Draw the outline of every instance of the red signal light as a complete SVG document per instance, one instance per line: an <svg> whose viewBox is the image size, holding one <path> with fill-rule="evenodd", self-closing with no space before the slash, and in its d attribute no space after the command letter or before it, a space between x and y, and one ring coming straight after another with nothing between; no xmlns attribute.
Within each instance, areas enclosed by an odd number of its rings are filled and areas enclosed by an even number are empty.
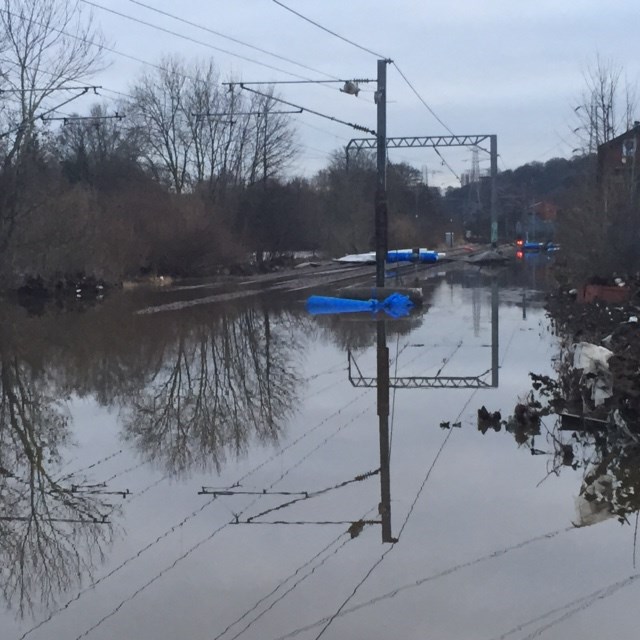
<svg viewBox="0 0 640 640"><path fill-rule="evenodd" d="M516 240L516 244L518 247L522 247L524 244L524 240L522 239L518 239Z"/></svg>

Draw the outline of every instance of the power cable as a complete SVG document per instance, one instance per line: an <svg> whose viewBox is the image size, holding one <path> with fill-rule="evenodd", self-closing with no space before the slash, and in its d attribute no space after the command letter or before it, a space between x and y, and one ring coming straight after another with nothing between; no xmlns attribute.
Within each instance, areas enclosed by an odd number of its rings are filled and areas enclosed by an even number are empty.
<svg viewBox="0 0 640 640"><path fill-rule="evenodd" d="M292 107L315 115L350 127L356 130L376 135L375 131L358 124L348 122L337 118L293 103L263 92L251 88L240 82L238 83L230 83L231 86L238 84L243 90L251 92L261 96Z"/></svg>
<svg viewBox="0 0 640 640"><path fill-rule="evenodd" d="M93 581L64 604L51 611L47 617L26 631L18 640L23 640L81 598L86 593L118 572L148 550L179 529L202 512L216 500L215 496L200 507L189 514L178 523L165 531L106 574ZM237 486L243 481L299 443L333 418L339 415L350 406L360 399L365 394L361 394L323 420L261 463L243 475L235 484ZM331 435L303 457L299 462L288 469L274 482L272 486L283 479L295 468L327 442ZM368 411L368 407L350 421L335 431L334 435ZM159 483L165 478L161 478L145 490L145 492ZM251 507L257 501L253 501L247 508Z"/></svg>
<svg viewBox="0 0 640 640"><path fill-rule="evenodd" d="M537 628L526 636L520 640L532 640L538 637L551 628L572 617L578 613L587 609L597 602L610 597L622 589L627 587L634 583L640 577L640 573L636 573L588 595L577 599L561 607L555 608L533 619L521 624L498 637L491 640L503 640L530 625L543 620L563 611L567 611L565 613L554 620Z"/></svg>
<svg viewBox="0 0 640 640"><path fill-rule="evenodd" d="M462 181L460 177L451 166L445 159L440 152L437 147L434 147L434 150L439 157L440 157L443 164L444 165L445 165L458 181L462 187Z"/></svg>
<svg viewBox="0 0 640 640"><path fill-rule="evenodd" d="M241 59L247 62L302 79L307 79L300 75L269 64L217 46L160 26L130 15L101 5L88 0L79 0L83 3L134 22L138 23L168 34L222 53Z"/></svg>
<svg viewBox="0 0 640 640"><path fill-rule="evenodd" d="M428 103L427 103L407 77L395 62L391 62L406 83L422 104L426 107L429 112L437 121L440 124L452 135L456 135L453 132L439 116L435 112Z"/></svg>
<svg viewBox="0 0 640 640"><path fill-rule="evenodd" d="M265 609L233 636L230 640L236 640L257 622L261 618L274 608L280 602L298 587L304 581L311 576L329 560L340 552L353 538L350 537L345 540L330 554L325 557L306 574L304 575L276 599ZM331 546L345 534L343 532L338 538L331 542L329 546ZM214 640L218 640L222 634L217 636Z"/></svg>
<svg viewBox="0 0 640 640"><path fill-rule="evenodd" d="M411 583L406 584L366 601L343 610L339 617L344 616L393 598L402 593L438 579L502 556L535 543L555 538L559 535L575 530L575 527L572 526L539 535L524 541L492 552L476 558L450 567L436 573L430 574ZM299 628L277 638L276 640L288 640L329 621L329 616L315 622Z"/></svg>
<svg viewBox="0 0 640 640"><path fill-rule="evenodd" d="M374 51L356 43L353 41L333 31L293 9L279 0L271 0L276 4L307 22L347 43L380 59L388 59L387 56L384 56Z"/></svg>
<svg viewBox="0 0 640 640"><path fill-rule="evenodd" d="M61 477L57 482L61 482L85 472L102 464L122 454L124 450L120 449L104 457L89 465L76 470L66 475Z"/></svg>
<svg viewBox="0 0 640 640"><path fill-rule="evenodd" d="M460 340L457 345L449 356L444 358L440 367L436 373L436 377L439 376L450 361L463 345L463 340Z"/></svg>
<svg viewBox="0 0 640 640"><path fill-rule="evenodd" d="M79 600L85 593L94 588L115 574L162 540L194 518L217 499L214 497L203 505L189 514L178 523L157 537L138 551L134 555L130 556L106 574L93 581L64 604L50 612L48 616L38 623L23 633L18 640L23 640L63 611L69 608L71 604Z"/></svg>
<svg viewBox="0 0 640 640"><path fill-rule="evenodd" d="M428 111L436 120L440 124L441 124L450 135L455 136L452 130L448 126L437 114L422 96L404 73L395 62L391 62L411 90ZM478 145L474 145L486 153L490 153L488 150ZM460 179L451 168L448 164L446 165L451 170L460 182ZM434 148L439 156L440 154L434 146ZM472 149L472 145L467 148ZM443 162L447 163L443 159Z"/></svg>
<svg viewBox="0 0 640 640"><path fill-rule="evenodd" d="M399 540L400 540L419 499L437 462L440 457L454 430L453 429L448 432L441 445L429 468L401 526L397 537L365 574L358 584L354 588L351 593L342 603L335 612L329 619L315 638L317 640L321 637L356 594L360 588L368 579L372 575L375 570L384 560L387 555L392 552ZM462 408L454 421L458 421L460 417L476 394L478 390L477 388L469 397L467 401Z"/></svg>
<svg viewBox="0 0 640 640"><path fill-rule="evenodd" d="M339 542L339 540L347 534L343 532L336 537L311 558L283 580L273 589L267 594L261 598L250 608L243 614L227 625L225 629L214 637L213 640L220 640L229 630L242 621L272 596L276 594L278 590L321 556L333 546ZM234 639L243 633L276 604L283 598L279 598L243 628L241 632L234 636ZM308 577L320 566L327 560L325 558L320 564L314 567L312 571L294 584L295 587ZM286 594L290 593L294 589L289 589ZM339 549L345 545L339 545Z"/></svg>
<svg viewBox="0 0 640 640"><path fill-rule="evenodd" d="M123 606L128 602L130 602L141 593L175 567L181 561L190 555L200 547L212 539L219 533L232 523L225 523L216 529L205 538L189 548L168 566L145 583L135 591L127 598L123 599L114 609L100 619L89 628L75 638L75 640L80 640L87 636L109 619L118 613Z"/></svg>
<svg viewBox="0 0 640 640"><path fill-rule="evenodd" d="M363 481L375 475L379 474L380 470L378 469L359 475L353 478L320 490L305 492L303 496L292 499L275 507L270 508L252 516L243 521L238 522L238 524L244 524L255 523L256 519L290 506L299 502L308 500L355 483Z"/></svg>
<svg viewBox="0 0 640 640"><path fill-rule="evenodd" d="M121 601L115 608L101 618L89 628L75 638L75 640L80 640L88 635L106 621L118 613L126 603L130 602L181 562L227 527L238 523L238 519L263 497L258 496L238 514L236 514L234 519L220 526L207 536L193 545L171 563L137 589L129 596ZM314 452L322 446L349 424L355 421L357 416L336 430L319 445L299 461L284 472L274 481L267 488L271 489ZM255 524L311 524L308 522L255 522ZM350 521L338 522L315 522L312 524L354 524ZM199 513L218 497L216 495L198 510ZM255 471L249 471L243 478L250 476ZM367 407L360 415L371 409Z"/></svg>
<svg viewBox="0 0 640 640"><path fill-rule="evenodd" d="M139 0L128 0L130 2L193 27L204 31L257 51L263 53L321 75L334 80L338 80L338 78L292 59L267 50L222 33L197 23L190 21L178 16L144 3Z"/></svg>
<svg viewBox="0 0 640 640"><path fill-rule="evenodd" d="M157 69L165 72L169 71L164 67L129 54L127 54L105 45L91 42L91 44L100 49ZM37 26L44 27L52 31L81 42L86 42L84 38L64 30L56 28L33 19L29 17L28 22ZM23 17L6 9L0 8L0 12L22 20ZM184 74L179 74L191 80L191 76ZM50 73L44 70L39 70L44 73Z"/></svg>
<svg viewBox="0 0 640 640"><path fill-rule="evenodd" d="M79 94L68 99L52 108L46 110L38 114L26 119L19 125L7 131L0 133L0 139L7 137L24 129L27 123L33 124L36 120L41 119L50 113L56 112L60 107L64 106L86 94L88 90L86 89Z"/></svg>

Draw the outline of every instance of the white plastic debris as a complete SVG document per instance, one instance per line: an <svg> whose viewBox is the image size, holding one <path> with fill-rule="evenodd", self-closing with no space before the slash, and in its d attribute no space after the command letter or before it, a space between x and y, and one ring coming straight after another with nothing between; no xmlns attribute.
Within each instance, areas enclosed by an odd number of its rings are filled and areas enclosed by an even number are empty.
<svg viewBox="0 0 640 640"><path fill-rule="evenodd" d="M573 367L579 369L584 369L586 373L596 373L602 369L608 370L608 361L611 356L614 355L612 351L604 347L585 342L581 342L574 345L574 356Z"/></svg>
<svg viewBox="0 0 640 640"><path fill-rule="evenodd" d="M630 316L628 320L629 323L637 323L638 321L638 317L636 316Z"/></svg>
<svg viewBox="0 0 640 640"><path fill-rule="evenodd" d="M585 481L575 502L577 519L572 524L576 527L584 527L599 523L615 516L613 505L613 484L615 479L610 474L602 474L601 476L591 479L590 482Z"/></svg>
<svg viewBox="0 0 640 640"><path fill-rule="evenodd" d="M614 355L612 351L604 347L584 342L574 344L574 357L573 364L574 368L583 370L582 382L586 388L591 389L591 397L596 407L602 405L607 398L611 397L613 390L613 382L608 363L609 358Z"/></svg>

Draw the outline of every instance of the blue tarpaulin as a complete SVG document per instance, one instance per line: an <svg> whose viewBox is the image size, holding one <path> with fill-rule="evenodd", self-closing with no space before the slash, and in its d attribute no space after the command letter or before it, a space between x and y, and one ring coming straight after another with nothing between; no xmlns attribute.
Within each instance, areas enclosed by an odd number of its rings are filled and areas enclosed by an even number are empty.
<svg viewBox="0 0 640 640"><path fill-rule="evenodd" d="M313 315L317 315L351 313L366 312L376 313L382 311L393 317L403 317L408 315L412 307L414 306L408 296L398 293L393 293L383 300L379 301L375 299L361 300L323 296L310 296L307 301L307 311Z"/></svg>

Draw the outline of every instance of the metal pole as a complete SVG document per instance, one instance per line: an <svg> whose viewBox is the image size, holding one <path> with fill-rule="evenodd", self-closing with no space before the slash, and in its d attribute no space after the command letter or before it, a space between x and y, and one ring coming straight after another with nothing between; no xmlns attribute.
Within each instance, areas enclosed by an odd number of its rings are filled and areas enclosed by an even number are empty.
<svg viewBox="0 0 640 640"><path fill-rule="evenodd" d="M377 106L377 180L375 200L375 233L376 255L376 287L385 287L385 263L387 251L387 212L386 189L386 67L388 60L378 60L377 67L377 89L375 98Z"/></svg>
<svg viewBox="0 0 640 640"><path fill-rule="evenodd" d="M492 362L491 370L492 374L491 382L491 386L497 388L499 385L499 291L497 278L493 277L491 285L491 340Z"/></svg>
<svg viewBox="0 0 640 640"><path fill-rule="evenodd" d="M263 112L264 124L263 155L263 183L266 189L267 175L267 147L268 125L268 103L269 102L265 101L264 110Z"/></svg>
<svg viewBox="0 0 640 640"><path fill-rule="evenodd" d="M491 218L491 243L493 247L497 246L498 238L498 227L497 204L497 135L490 135L490 161L491 183L491 202L490 206Z"/></svg>
<svg viewBox="0 0 640 640"><path fill-rule="evenodd" d="M389 352L386 342L386 325L384 320L379 320L377 324L377 411L379 419L380 476L381 490L381 500L379 506L379 513L381 518L382 538L383 543L394 542L391 525L390 458L389 407Z"/></svg>

